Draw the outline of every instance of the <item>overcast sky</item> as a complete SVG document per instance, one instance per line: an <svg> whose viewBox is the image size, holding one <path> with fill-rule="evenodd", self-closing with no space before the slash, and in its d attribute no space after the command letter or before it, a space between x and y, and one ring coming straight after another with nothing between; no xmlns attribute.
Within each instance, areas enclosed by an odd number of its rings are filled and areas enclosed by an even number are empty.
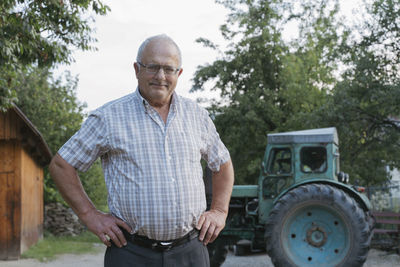
<svg viewBox="0 0 400 267"><path fill-rule="evenodd" d="M136 89L137 83L133 67L138 47L147 37L163 33L172 37L182 50L183 72L178 81L176 91L180 94L195 99L199 94L188 94L192 84L191 80L197 66L213 61L218 56L215 52L195 42L197 38L204 37L216 42L224 43L219 31L219 26L224 23L228 11L222 6L217 4L212 0L106 0L105 2L112 10L105 16L97 16L94 26L97 32L93 35L99 40L95 45L99 51L78 51L74 53L75 63L59 68L62 70L67 69L71 71L72 75L79 75L79 80L77 92L78 100L88 103L88 110L92 110L111 100L118 98L130 93Z"/></svg>
<svg viewBox="0 0 400 267"><path fill-rule="evenodd" d="M172 37L181 48L183 59L183 72L178 81L176 91L181 95L194 99L205 94L189 93L192 78L197 66L212 62L217 56L216 52L195 42L198 37L205 37L218 44L224 44L224 40L220 34L219 28L225 21L228 12L221 4L216 4L214 0L106 0L104 1L112 10L105 16L96 16L94 27L96 31L93 36L97 38L98 42L94 44L99 50L94 52L87 51L83 52L78 51L74 53L75 63L59 69L69 69L73 75L79 75L79 82L77 92L78 100L88 103L88 111L92 110L111 100L118 98L130 93L136 89L137 83L133 67L138 47L147 37L163 33ZM347 5L344 10L349 10L357 0L342 0Z"/></svg>

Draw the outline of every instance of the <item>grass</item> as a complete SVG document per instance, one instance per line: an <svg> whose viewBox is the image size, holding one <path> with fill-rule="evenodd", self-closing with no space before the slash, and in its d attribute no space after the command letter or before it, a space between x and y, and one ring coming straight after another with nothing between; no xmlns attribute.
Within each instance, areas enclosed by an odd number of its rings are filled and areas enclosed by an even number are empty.
<svg viewBox="0 0 400 267"><path fill-rule="evenodd" d="M71 236L57 237L45 232L44 239L40 241L28 250L22 254L21 258L33 258L38 260L42 262L53 260L57 255L64 254L78 254L95 253L99 251L101 244L98 238L92 232L86 231L79 235L74 237ZM96 246L95 243L100 244L100 246Z"/></svg>

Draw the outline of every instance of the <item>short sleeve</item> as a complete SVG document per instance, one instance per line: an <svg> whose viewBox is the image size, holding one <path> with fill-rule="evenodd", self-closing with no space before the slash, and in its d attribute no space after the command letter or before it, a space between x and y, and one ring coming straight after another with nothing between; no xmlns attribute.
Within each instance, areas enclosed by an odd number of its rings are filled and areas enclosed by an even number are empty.
<svg viewBox="0 0 400 267"><path fill-rule="evenodd" d="M206 149L202 155L203 159L207 161L208 167L214 172L219 172L220 166L227 162L231 158L228 150L221 140L216 128L207 111L205 111L204 120L205 131Z"/></svg>
<svg viewBox="0 0 400 267"><path fill-rule="evenodd" d="M104 122L99 113L92 113L81 126L80 130L73 135L60 149L58 153L62 158L75 168L81 171L84 171L88 170L95 160L100 156L107 152L108 148L107 135L107 130Z"/></svg>

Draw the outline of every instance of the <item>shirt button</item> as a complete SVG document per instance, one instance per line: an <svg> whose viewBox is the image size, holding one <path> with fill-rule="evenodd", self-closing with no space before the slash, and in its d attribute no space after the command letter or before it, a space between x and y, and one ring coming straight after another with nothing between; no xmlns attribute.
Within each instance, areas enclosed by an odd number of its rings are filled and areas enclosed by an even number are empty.
<svg viewBox="0 0 400 267"><path fill-rule="evenodd" d="M170 179L172 180L170 181L175 182L175 179L173 178Z"/></svg>

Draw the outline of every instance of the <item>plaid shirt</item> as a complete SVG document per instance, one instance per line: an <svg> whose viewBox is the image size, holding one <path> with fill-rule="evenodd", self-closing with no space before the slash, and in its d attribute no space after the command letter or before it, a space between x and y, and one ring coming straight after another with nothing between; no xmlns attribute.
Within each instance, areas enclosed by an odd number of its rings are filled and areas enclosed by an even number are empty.
<svg viewBox="0 0 400 267"><path fill-rule="evenodd" d="M91 113L80 129L58 152L63 159L80 171L86 171L97 158L101 158L108 194L108 204L111 213L128 223L136 233L158 240L169 240L181 237L193 229L206 207L204 185L202 176L201 157L206 160L211 170L218 172L220 165L230 160L229 153L219 137L207 111L188 99L181 97L174 92L166 124L160 116L137 91L133 93L108 103Z"/></svg>

